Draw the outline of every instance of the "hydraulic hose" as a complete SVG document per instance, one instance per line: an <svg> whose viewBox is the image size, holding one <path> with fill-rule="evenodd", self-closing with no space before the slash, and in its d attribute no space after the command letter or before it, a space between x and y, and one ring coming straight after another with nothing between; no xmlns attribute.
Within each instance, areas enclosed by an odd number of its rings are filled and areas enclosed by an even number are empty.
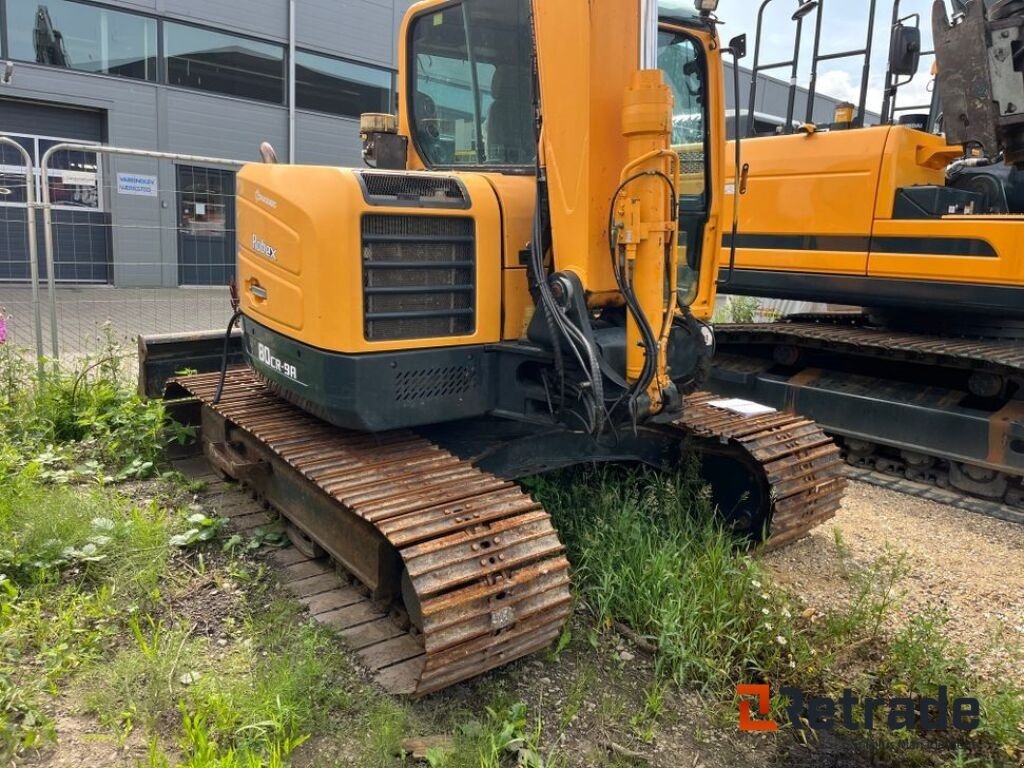
<svg viewBox="0 0 1024 768"><path fill-rule="evenodd" d="M235 327L242 315L241 309L235 309L230 320L225 334L222 352L222 361L218 386L213 401L213 405L218 405L222 398L225 385L229 359L229 353L230 341Z"/></svg>

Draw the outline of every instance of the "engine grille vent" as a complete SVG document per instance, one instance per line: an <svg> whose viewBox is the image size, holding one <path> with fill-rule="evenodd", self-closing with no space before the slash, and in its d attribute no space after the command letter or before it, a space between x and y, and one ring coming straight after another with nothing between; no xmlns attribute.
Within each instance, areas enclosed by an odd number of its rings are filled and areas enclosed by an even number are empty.
<svg viewBox="0 0 1024 768"><path fill-rule="evenodd" d="M468 195L462 183L455 177L432 174L377 173L363 172L358 175L366 201L371 205L384 206L399 206L465 208L469 207Z"/></svg>
<svg viewBox="0 0 1024 768"><path fill-rule="evenodd" d="M474 222L468 218L380 215L368 215L362 221L362 247L364 302L364 330L367 341L389 341L428 338L441 338L471 335L475 331L476 283Z"/></svg>
<svg viewBox="0 0 1024 768"><path fill-rule="evenodd" d="M682 174L687 175L703 174L705 169L705 155L703 151L680 151L678 154L680 161L680 170Z"/></svg>
<svg viewBox="0 0 1024 768"><path fill-rule="evenodd" d="M396 372L394 382L394 400L402 402L425 400L463 395L478 388L478 379L475 368L467 366L449 366Z"/></svg>

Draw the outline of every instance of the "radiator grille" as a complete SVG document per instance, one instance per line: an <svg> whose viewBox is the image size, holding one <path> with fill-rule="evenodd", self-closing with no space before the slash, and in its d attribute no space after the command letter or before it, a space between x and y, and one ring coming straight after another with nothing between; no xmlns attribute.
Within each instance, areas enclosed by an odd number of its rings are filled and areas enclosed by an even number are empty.
<svg viewBox="0 0 1024 768"><path fill-rule="evenodd" d="M363 172L358 175L367 201L373 205L412 205L428 207L452 207L465 208L469 205L466 191L457 178L438 175L416 175L400 173L381 173Z"/></svg>
<svg viewBox="0 0 1024 768"><path fill-rule="evenodd" d="M474 223L470 218L385 215L369 215L362 219L362 246L365 338L369 341L387 341L465 336L475 331L476 280Z"/></svg>

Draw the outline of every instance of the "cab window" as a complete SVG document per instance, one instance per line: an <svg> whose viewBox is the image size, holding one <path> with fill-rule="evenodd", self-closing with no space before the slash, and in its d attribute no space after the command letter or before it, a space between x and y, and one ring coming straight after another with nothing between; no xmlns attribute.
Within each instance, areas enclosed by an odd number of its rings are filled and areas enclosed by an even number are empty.
<svg viewBox="0 0 1024 768"><path fill-rule="evenodd" d="M709 153L708 90L706 62L701 46L692 38L682 33L663 30L659 32L658 53L659 66L673 95L672 145L680 160L679 217L679 300L682 305L691 305L698 299L705 230L708 212L708 164Z"/></svg>
<svg viewBox="0 0 1024 768"><path fill-rule="evenodd" d="M705 110L706 100L706 84L703 77L704 67L700 50L691 38L661 30L659 34L658 58L659 65L672 92L674 101L672 136L672 144L682 160L683 187L680 191L683 196L702 196L705 190L706 126Z"/></svg>
<svg viewBox="0 0 1024 768"><path fill-rule="evenodd" d="M533 167L536 155L532 66L529 9L526 0L477 0L471 4L458 4L421 15L413 23L411 50L410 114L413 140L425 163L430 167L489 166Z"/></svg>

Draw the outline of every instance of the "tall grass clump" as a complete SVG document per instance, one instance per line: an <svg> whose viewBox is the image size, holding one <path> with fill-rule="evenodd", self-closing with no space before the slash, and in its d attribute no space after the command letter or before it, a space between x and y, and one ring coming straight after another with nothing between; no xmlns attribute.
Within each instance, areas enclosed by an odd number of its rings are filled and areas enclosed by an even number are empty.
<svg viewBox="0 0 1024 768"><path fill-rule="evenodd" d="M725 694L737 683L754 679L777 680L794 672L798 655L806 652L806 644L783 597L769 587L768 578L758 563L737 548L736 540L718 523L708 494L693 468L669 474L604 466L574 470L552 478L534 478L530 487L553 515L574 563L577 593L607 628L620 621L658 646L658 667L678 682Z"/></svg>
<svg viewBox="0 0 1024 768"><path fill-rule="evenodd" d="M136 392L134 378L128 371L131 353L121 349L107 330L100 353L63 363L47 360L40 370L29 355L7 343L0 343L0 471L19 471L27 468L40 473L40 479L55 482L68 482L86 479L120 480L151 475L170 439L185 437L180 430L168 430L162 402L145 400Z"/></svg>

